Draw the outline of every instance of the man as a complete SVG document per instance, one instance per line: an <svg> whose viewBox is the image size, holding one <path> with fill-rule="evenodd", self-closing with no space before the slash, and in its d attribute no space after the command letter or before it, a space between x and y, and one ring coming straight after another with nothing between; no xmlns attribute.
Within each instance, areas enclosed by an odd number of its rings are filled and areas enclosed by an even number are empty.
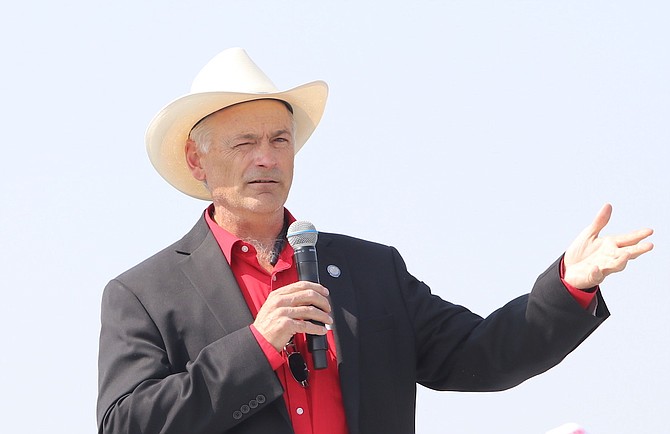
<svg viewBox="0 0 670 434"><path fill-rule="evenodd" d="M431 294L429 288L409 274L399 253L393 248L335 234L319 234L318 248L321 284L298 281L292 248L284 242L287 226L295 220L284 206L292 181L294 156L313 132L323 113L328 87L317 81L280 93L242 49L230 49L219 54L196 76L191 93L170 103L152 120L146 137L149 156L157 171L177 189L194 197L213 201L192 230L181 240L111 281L103 295L99 364L98 424L100 433L413 433L416 383L440 390L494 391L509 388L556 365L609 315L598 286L608 274L622 270L628 261L652 249L651 243L642 241L653 233L647 228L617 237L599 238L599 233L609 220L612 208L607 204L561 258L540 275L530 294L512 301L485 319ZM329 344L326 369L314 369L305 341L305 333L324 336Z"/></svg>

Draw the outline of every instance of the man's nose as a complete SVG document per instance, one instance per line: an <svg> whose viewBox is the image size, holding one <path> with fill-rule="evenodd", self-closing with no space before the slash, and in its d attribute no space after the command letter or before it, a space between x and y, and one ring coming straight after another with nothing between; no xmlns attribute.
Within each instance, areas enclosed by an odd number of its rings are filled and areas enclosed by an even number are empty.
<svg viewBox="0 0 670 434"><path fill-rule="evenodd" d="M259 144L256 148L254 158L256 166L270 167L274 167L277 163L278 160L277 155L277 150L268 140L264 139Z"/></svg>

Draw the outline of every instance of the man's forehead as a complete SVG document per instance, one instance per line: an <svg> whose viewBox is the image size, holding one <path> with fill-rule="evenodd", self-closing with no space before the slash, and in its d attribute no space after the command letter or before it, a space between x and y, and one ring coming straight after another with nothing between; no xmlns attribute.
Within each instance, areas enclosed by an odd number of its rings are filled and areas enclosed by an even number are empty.
<svg viewBox="0 0 670 434"><path fill-rule="evenodd" d="M251 117L269 115L274 116L279 108L286 109L287 121L292 123L286 126L293 130L294 126L293 112L290 105L284 101L276 99L269 99L260 99L238 103L230 106L225 107L210 114L199 121L195 124L192 130L198 126L206 123L213 126L219 121L234 121L243 122L239 117L244 114Z"/></svg>

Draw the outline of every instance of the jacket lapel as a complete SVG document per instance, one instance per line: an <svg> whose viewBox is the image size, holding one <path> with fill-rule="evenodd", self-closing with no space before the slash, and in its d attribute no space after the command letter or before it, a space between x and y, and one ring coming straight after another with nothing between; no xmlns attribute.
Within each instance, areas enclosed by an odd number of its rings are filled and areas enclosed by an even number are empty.
<svg viewBox="0 0 670 434"><path fill-rule="evenodd" d="M193 234L193 246L186 246L189 251L184 253L190 254L183 263L182 270L207 305L219 324L227 334L247 326L253 322L252 316L235 278L219 246L205 221L201 219L196 226L186 238Z"/></svg>
<svg viewBox="0 0 670 434"><path fill-rule="evenodd" d="M349 271L349 266L343 253L329 246L331 244L327 234L320 234L317 250L319 265L319 276L322 285L329 289L335 325L334 332L338 361L338 365L344 406L350 434L359 434L359 403L360 399L359 380L358 311L354 289ZM328 266L336 266L336 269L331 267L331 273Z"/></svg>
<svg viewBox="0 0 670 434"><path fill-rule="evenodd" d="M185 236L178 252L182 254L188 255L182 263L182 270L197 292L207 305L218 323L227 335L253 323L253 317L243 296L236 280L217 242L203 218L202 217L192 230ZM277 399L274 404L275 408L279 411L290 426L291 422L283 399Z"/></svg>

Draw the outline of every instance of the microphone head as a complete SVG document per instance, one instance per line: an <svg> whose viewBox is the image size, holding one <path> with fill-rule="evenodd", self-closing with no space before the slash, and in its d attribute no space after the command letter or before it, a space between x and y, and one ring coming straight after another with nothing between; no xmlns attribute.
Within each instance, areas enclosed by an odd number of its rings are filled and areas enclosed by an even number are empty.
<svg viewBox="0 0 670 434"><path fill-rule="evenodd" d="M295 249L300 247L315 246L318 238L318 233L315 227L311 222L305 221L296 221L290 225L287 231L287 238L290 245Z"/></svg>

